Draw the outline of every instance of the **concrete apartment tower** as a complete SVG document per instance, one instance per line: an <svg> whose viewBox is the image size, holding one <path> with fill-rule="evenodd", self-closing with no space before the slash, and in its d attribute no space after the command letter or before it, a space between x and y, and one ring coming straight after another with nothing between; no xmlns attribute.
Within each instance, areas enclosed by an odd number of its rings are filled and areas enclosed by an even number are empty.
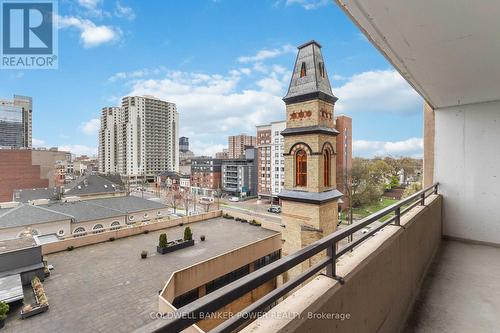
<svg viewBox="0 0 500 333"><path fill-rule="evenodd" d="M298 53L287 95L283 99L286 105L286 129L281 133L285 140L284 147L285 171L285 185L279 196L282 201L282 220L285 226L283 233L283 255L288 255L335 231L337 226L338 200L342 195L336 188L336 165L335 152L337 131L334 127L334 104L337 98L333 95L321 52L321 46L315 41L311 41L298 47ZM324 256L322 252L310 260L284 274L284 281L299 274Z"/></svg>
<svg viewBox="0 0 500 333"><path fill-rule="evenodd" d="M99 136L99 171L103 173L118 173L133 182L152 180L160 173L166 171L179 171L179 116L175 104L161 100L152 96L127 96L122 99L122 107L106 107L102 109L101 118L101 124Z"/></svg>

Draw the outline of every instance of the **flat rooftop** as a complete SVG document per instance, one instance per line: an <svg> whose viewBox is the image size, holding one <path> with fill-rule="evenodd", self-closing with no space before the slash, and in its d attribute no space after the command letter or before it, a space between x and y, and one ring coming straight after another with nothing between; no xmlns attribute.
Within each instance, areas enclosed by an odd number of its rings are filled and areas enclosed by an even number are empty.
<svg viewBox="0 0 500 333"><path fill-rule="evenodd" d="M156 254L156 247L160 233L166 232L169 240L182 238L185 225L139 235L52 254L44 256L54 267L50 277L44 281L44 285L50 306L48 312L23 320L18 318L19 308L9 314L3 332L71 332L78 328L78 333L91 332L129 332L151 322L150 313L158 311L158 295L173 272L275 234L275 232L232 220L216 218L200 222L189 224L195 240L195 246L164 255ZM141 250L147 250L150 256L146 259L140 259ZM198 240L201 235L207 236L205 243Z"/></svg>
<svg viewBox="0 0 500 333"><path fill-rule="evenodd" d="M27 236L29 237L25 237L5 240L0 240L0 254L2 254L8 252L29 248L37 246L35 239L31 236Z"/></svg>

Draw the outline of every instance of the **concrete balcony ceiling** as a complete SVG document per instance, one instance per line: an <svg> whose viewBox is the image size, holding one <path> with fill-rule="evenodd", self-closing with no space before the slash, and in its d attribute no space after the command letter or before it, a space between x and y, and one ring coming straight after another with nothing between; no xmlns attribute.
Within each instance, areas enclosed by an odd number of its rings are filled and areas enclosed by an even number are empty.
<svg viewBox="0 0 500 333"><path fill-rule="evenodd" d="M500 7L496 1L477 2L468 0L410 1L382 0L378 1L360 0L335 0L367 37L395 67L401 74L434 109L500 100L500 63L499 59L500 51L499 35L500 27Z"/></svg>

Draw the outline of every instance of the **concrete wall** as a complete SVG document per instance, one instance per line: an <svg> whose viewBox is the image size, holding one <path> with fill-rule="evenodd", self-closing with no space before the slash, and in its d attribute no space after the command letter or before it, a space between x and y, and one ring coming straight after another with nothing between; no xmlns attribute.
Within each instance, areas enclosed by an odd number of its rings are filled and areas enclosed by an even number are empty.
<svg viewBox="0 0 500 333"><path fill-rule="evenodd" d="M152 221L153 220L157 218L160 218L167 217L169 213L169 209L167 206L166 208L150 210L146 210L138 212L130 213L127 218L129 223L133 221L134 222ZM133 220L130 220L130 216L133 216ZM161 214L159 215L156 213L160 212Z"/></svg>
<svg viewBox="0 0 500 333"><path fill-rule="evenodd" d="M209 219L221 216L221 211L213 211L208 213L173 219L161 219L156 222L145 225L134 226L110 231L109 230L98 234L88 234L85 236L65 239L60 241L42 245L42 254L48 254L63 251L72 246L75 248L88 245L109 241L109 238L114 237L115 239L127 237L143 233L145 231L154 231L176 226L182 223L187 224Z"/></svg>
<svg viewBox="0 0 500 333"><path fill-rule="evenodd" d="M324 333L331 332L362 333L385 332L389 333L400 331L419 291L421 283L441 241L441 223L442 197L433 195L426 200L426 207L418 206L403 216L401 222L404 228L389 225L375 236L361 244L351 253L344 255L337 263L337 274L345 278L345 284L340 285L336 280L320 275L288 297L268 312L267 316L259 319L241 331L245 333L306 332ZM329 319L319 319L311 316L324 315L332 317ZM344 320L335 319L335 315L344 316Z"/></svg>
<svg viewBox="0 0 500 333"><path fill-rule="evenodd" d="M126 226L126 216L124 215L122 216L102 219L98 220L81 222L73 223L71 224L72 230L72 234L78 227L83 227L87 233L92 233L93 231L93 227L98 224L101 224L106 229L110 228L112 223L116 221L120 223L121 228L127 227ZM69 236L71 235L66 235Z"/></svg>
<svg viewBox="0 0 500 333"><path fill-rule="evenodd" d="M492 102L435 110L435 163L434 180L440 183L439 191L444 197L443 231L444 235L471 240L491 243L500 244L500 217L498 210L500 179L499 167L500 163L500 102Z"/></svg>
<svg viewBox="0 0 500 333"><path fill-rule="evenodd" d="M273 252L281 249L281 234L276 234L254 242L194 265L175 272L171 275L159 296L159 313L166 313L176 311L172 304L174 298L196 288L204 288L207 283L239 268L252 263L256 260ZM219 312L227 312L236 313L265 295L276 287L276 279L272 279L219 310ZM198 327L205 331L210 330L225 320L224 318L210 318L199 322Z"/></svg>

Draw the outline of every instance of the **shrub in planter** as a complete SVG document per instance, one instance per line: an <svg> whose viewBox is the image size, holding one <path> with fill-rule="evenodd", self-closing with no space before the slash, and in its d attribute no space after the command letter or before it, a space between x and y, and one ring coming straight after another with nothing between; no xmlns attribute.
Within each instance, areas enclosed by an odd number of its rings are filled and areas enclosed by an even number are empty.
<svg viewBox="0 0 500 333"><path fill-rule="evenodd" d="M249 222L245 219L240 219L240 222L245 223Z"/></svg>
<svg viewBox="0 0 500 333"><path fill-rule="evenodd" d="M238 216L237 218L236 216L235 221L241 221L241 220Z"/></svg>
<svg viewBox="0 0 500 333"><path fill-rule="evenodd" d="M163 234L160 234L159 238L159 242L158 246L162 248L164 248L168 246L167 237L166 233L161 233Z"/></svg>
<svg viewBox="0 0 500 333"><path fill-rule="evenodd" d="M67 249L67 251L72 251L74 248L74 246L68 246Z"/></svg>
<svg viewBox="0 0 500 333"><path fill-rule="evenodd" d="M144 250L141 252L141 257L142 259L146 259L148 254L148 251Z"/></svg>
<svg viewBox="0 0 500 333"><path fill-rule="evenodd" d="M22 312L24 313L32 311L32 305L30 304L26 304L28 305L24 305L22 308Z"/></svg>
<svg viewBox="0 0 500 333"><path fill-rule="evenodd" d="M201 241L205 241L205 235L201 235L200 238Z"/></svg>
<svg viewBox="0 0 500 333"><path fill-rule="evenodd" d="M144 234L148 234L149 232L149 230L145 230L144 233Z"/></svg>
<svg viewBox="0 0 500 333"><path fill-rule="evenodd" d="M184 231L184 241L187 241L192 240L192 232L190 228L191 227L186 227Z"/></svg>
<svg viewBox="0 0 500 333"><path fill-rule="evenodd" d="M110 236L109 241L113 241L116 239L113 237L111 237Z"/></svg>
<svg viewBox="0 0 500 333"><path fill-rule="evenodd" d="M7 314L9 310L9 305L2 301L0 301L0 325L3 326L4 320L7 318Z"/></svg>
<svg viewBox="0 0 500 333"><path fill-rule="evenodd" d="M180 224L179 222L179 226L183 226L185 224L181 222Z"/></svg>

